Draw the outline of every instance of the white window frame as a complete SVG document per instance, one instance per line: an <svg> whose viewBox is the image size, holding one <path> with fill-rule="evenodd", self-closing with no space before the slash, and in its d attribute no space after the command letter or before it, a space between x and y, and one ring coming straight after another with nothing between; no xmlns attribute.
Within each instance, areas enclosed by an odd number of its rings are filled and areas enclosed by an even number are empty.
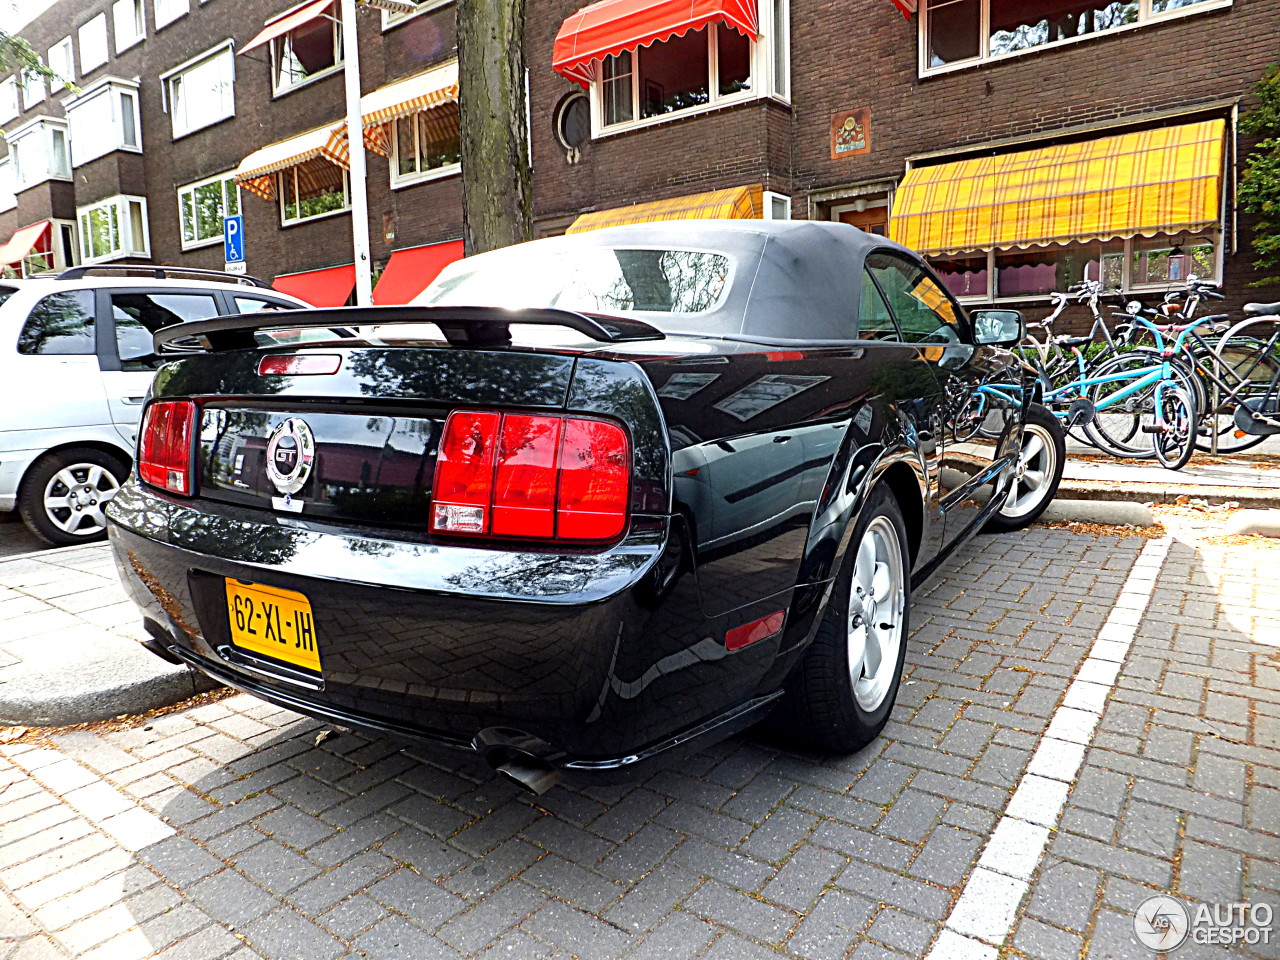
<svg viewBox="0 0 1280 960"><path fill-rule="evenodd" d="M189 0L154 0L153 7L155 22L155 27L157 31L181 18L191 11Z"/></svg>
<svg viewBox="0 0 1280 960"><path fill-rule="evenodd" d="M791 197L777 192L765 190L763 194L763 201L762 220L791 220ZM785 203L785 216L774 216L774 206L778 203Z"/></svg>
<svg viewBox="0 0 1280 960"><path fill-rule="evenodd" d="M295 166L275 173L280 221L282 227L286 228L335 216L349 214L351 210L351 184L348 170L341 168L343 181L343 191L346 202L344 206L319 214L287 218L285 213L287 196L284 186L284 178L293 177L294 192L297 193L297 167Z"/></svg>
<svg viewBox="0 0 1280 960"><path fill-rule="evenodd" d="M410 13L394 13L386 10L382 10L382 31L385 32L423 14L440 9L453 3L455 0L431 0L420 5L418 9Z"/></svg>
<svg viewBox="0 0 1280 960"><path fill-rule="evenodd" d="M118 55L146 39L146 24L144 0L115 0L112 6L112 21L115 37L115 51Z"/></svg>
<svg viewBox="0 0 1280 960"><path fill-rule="evenodd" d="M182 185L177 188L178 227L181 249L185 251L197 249L222 243L223 239L222 233L210 238L188 241L185 236L183 220L183 194L194 194L197 189L220 181L223 185L223 212L225 218L227 206L228 187L235 192L237 212L243 210L240 188L234 179L234 169L202 180Z"/></svg>
<svg viewBox="0 0 1280 960"><path fill-rule="evenodd" d="M80 75L83 76L105 64L109 60L107 13L104 11L78 27L77 36L80 55Z"/></svg>
<svg viewBox="0 0 1280 960"><path fill-rule="evenodd" d="M46 83L44 77L33 71L24 70L21 75L21 92L22 108L24 112L45 101L47 93Z"/></svg>
<svg viewBox="0 0 1280 960"><path fill-rule="evenodd" d="M338 72L343 69L343 48L341 24L336 17L336 3L332 13L319 15L318 19L327 20L329 24L333 41L334 64L293 83L281 85L280 57L284 44L291 42L291 31L270 41L271 77L273 98L285 95Z"/></svg>
<svg viewBox="0 0 1280 960"><path fill-rule="evenodd" d="M67 82L51 81L51 92L55 94L67 89L67 83L74 83L76 76L74 45L71 36L67 36L50 47L47 57L47 65Z"/></svg>
<svg viewBox="0 0 1280 960"><path fill-rule="evenodd" d="M389 165L391 189L395 190L444 178L459 175L461 171L461 162L446 165L410 174L399 174L399 152L398 123L409 121L416 123L422 112L399 118L391 123L391 152ZM419 142L415 130L415 143Z"/></svg>
<svg viewBox="0 0 1280 960"><path fill-rule="evenodd" d="M15 209L17 205L17 188L11 157L0 158L0 213Z"/></svg>
<svg viewBox="0 0 1280 960"><path fill-rule="evenodd" d="M149 258L149 225L146 198L132 195L116 195L93 203L78 207L76 211L78 240L81 262L85 264L103 263L126 258ZM119 244L114 250L91 257L83 219L93 211L106 208L115 208L119 233ZM131 205L140 203L143 234L141 241L134 236Z"/></svg>
<svg viewBox="0 0 1280 960"><path fill-rule="evenodd" d="M0 82L0 123L7 123L21 115L19 87L19 80L17 75L11 75Z"/></svg>
<svg viewBox="0 0 1280 960"><path fill-rule="evenodd" d="M115 151L143 153L139 93L139 82L111 77L105 77L94 83L66 103L66 115L73 134L71 138L71 164L74 169ZM88 137L74 135L75 116L79 111L96 107L101 110L101 105L93 102L103 97L107 99L111 117L110 125L115 135L115 140L95 138L90 143ZM131 102L135 143L126 143L121 100L126 99Z"/></svg>
<svg viewBox="0 0 1280 960"><path fill-rule="evenodd" d="M16 191L19 193L50 180L71 181L70 155L68 125L65 119L49 117L37 117L7 134L10 159L21 151L23 141L30 137L42 137L41 150L45 165L35 179L19 180L17 176L22 164L14 164ZM65 173L52 170L54 135L55 130L62 132L67 151L67 164Z"/></svg>
<svg viewBox="0 0 1280 960"><path fill-rule="evenodd" d="M236 116L235 98L236 69L233 40L228 39L160 75L162 90L163 109L170 115L172 139L176 140ZM177 115L173 93L173 81L180 79L192 70L220 56L227 56L230 67L230 109L226 114L203 116L195 125L179 130L176 125Z"/></svg>
<svg viewBox="0 0 1280 960"><path fill-rule="evenodd" d="M985 254L988 283L997 287L995 296L989 294L967 296L955 295L960 303L968 305L981 304L1046 303L1051 301L1051 294L1040 294L999 296L996 259L1001 253L1017 252L993 250L971 252ZM1157 238L1128 238L1123 241L1123 250L1118 254L1121 258L1121 294L1163 292L1168 289L1170 282L1176 283L1181 281L1159 281L1151 283L1139 284L1133 282L1132 271L1135 240L1144 239L1148 240ZM1190 231L1214 238L1215 251L1215 267L1213 276L1202 276L1199 278L1217 283L1221 281L1224 259L1224 233L1220 226L1200 231ZM930 263L933 258L925 257Z"/></svg>
<svg viewBox="0 0 1280 960"><path fill-rule="evenodd" d="M1158 23L1231 7L1235 0L1205 0L1187 7L1159 12L1153 12L1153 0L1139 0L1139 18L1133 23L1075 37L1053 41L1026 49L995 55L990 54L990 0L980 0L979 52L976 57L935 67L929 65L928 29L928 8L940 6L951 0L920 0L917 14L918 26L918 72L921 77L937 75L1059 48L1078 43L1111 36Z"/></svg>
<svg viewBox="0 0 1280 960"><path fill-rule="evenodd" d="M604 62L595 64L595 75L590 85L592 139L597 139L686 117L702 114L737 104L762 99L773 99L789 104L791 67L789 45L790 0L765 0L758 7L758 36L751 43L751 67L752 89L726 95L718 94L719 73L717 31L733 29L716 22L707 26L709 103L649 118L639 118L641 92L637 77L639 60L651 46L630 51L632 59L632 120L605 125L604 120L604 105L602 91ZM774 45L777 41L786 45L786 77L776 77ZM789 21L776 31L775 22L780 12Z"/></svg>

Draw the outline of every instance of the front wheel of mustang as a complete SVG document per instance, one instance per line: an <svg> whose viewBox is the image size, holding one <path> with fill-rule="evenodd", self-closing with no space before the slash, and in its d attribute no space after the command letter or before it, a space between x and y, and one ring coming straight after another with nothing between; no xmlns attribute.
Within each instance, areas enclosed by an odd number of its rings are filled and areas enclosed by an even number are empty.
<svg viewBox="0 0 1280 960"><path fill-rule="evenodd" d="M874 491L860 517L816 637L789 679L785 703L792 734L801 743L829 753L849 754L874 740L887 722L901 682L908 631L910 582L905 527L898 504L885 487Z"/></svg>
<svg viewBox="0 0 1280 960"><path fill-rule="evenodd" d="M1062 478L1066 461L1065 435L1061 424L1051 411L1039 404L1031 404L1024 427L1014 478L1002 505L987 523L986 529L993 532L1007 532L1025 528L1041 516L1055 496Z"/></svg>

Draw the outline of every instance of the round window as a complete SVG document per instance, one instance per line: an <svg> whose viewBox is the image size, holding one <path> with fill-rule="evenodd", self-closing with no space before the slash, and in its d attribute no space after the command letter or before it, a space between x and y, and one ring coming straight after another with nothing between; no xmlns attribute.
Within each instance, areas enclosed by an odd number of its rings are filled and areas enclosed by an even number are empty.
<svg viewBox="0 0 1280 960"><path fill-rule="evenodd" d="M555 118L555 133L560 143L568 149L578 149L590 138L590 103L586 94L574 93L565 98L558 107Z"/></svg>

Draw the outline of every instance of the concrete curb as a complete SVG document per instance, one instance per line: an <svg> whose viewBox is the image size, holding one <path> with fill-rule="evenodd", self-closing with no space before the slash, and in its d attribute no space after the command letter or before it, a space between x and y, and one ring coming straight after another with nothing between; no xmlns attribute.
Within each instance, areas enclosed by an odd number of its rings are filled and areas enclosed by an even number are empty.
<svg viewBox="0 0 1280 960"><path fill-rule="evenodd" d="M1237 511L1228 521L1226 528L1228 534L1245 535L1250 534L1280 538L1280 509L1253 509Z"/></svg>
<svg viewBox="0 0 1280 960"><path fill-rule="evenodd" d="M1040 518L1040 522L1078 522L1114 525L1152 526L1156 521L1147 505L1135 502L1059 498L1050 503Z"/></svg>
<svg viewBox="0 0 1280 960"><path fill-rule="evenodd" d="M1174 503L1181 497L1206 500L1211 503L1237 502L1240 506L1263 508L1280 507L1280 488L1269 488L1222 485L1138 483L1131 482L1120 484L1114 482L1064 479L1057 494L1061 498L1080 500L1144 503Z"/></svg>

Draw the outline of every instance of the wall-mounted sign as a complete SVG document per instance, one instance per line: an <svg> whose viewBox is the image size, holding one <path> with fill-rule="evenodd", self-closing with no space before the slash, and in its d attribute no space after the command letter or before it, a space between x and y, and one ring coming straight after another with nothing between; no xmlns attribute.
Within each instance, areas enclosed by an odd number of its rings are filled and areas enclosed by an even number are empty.
<svg viewBox="0 0 1280 960"><path fill-rule="evenodd" d="M833 159L868 153L870 149L870 107L865 107L834 114L831 119L830 134L830 154Z"/></svg>

